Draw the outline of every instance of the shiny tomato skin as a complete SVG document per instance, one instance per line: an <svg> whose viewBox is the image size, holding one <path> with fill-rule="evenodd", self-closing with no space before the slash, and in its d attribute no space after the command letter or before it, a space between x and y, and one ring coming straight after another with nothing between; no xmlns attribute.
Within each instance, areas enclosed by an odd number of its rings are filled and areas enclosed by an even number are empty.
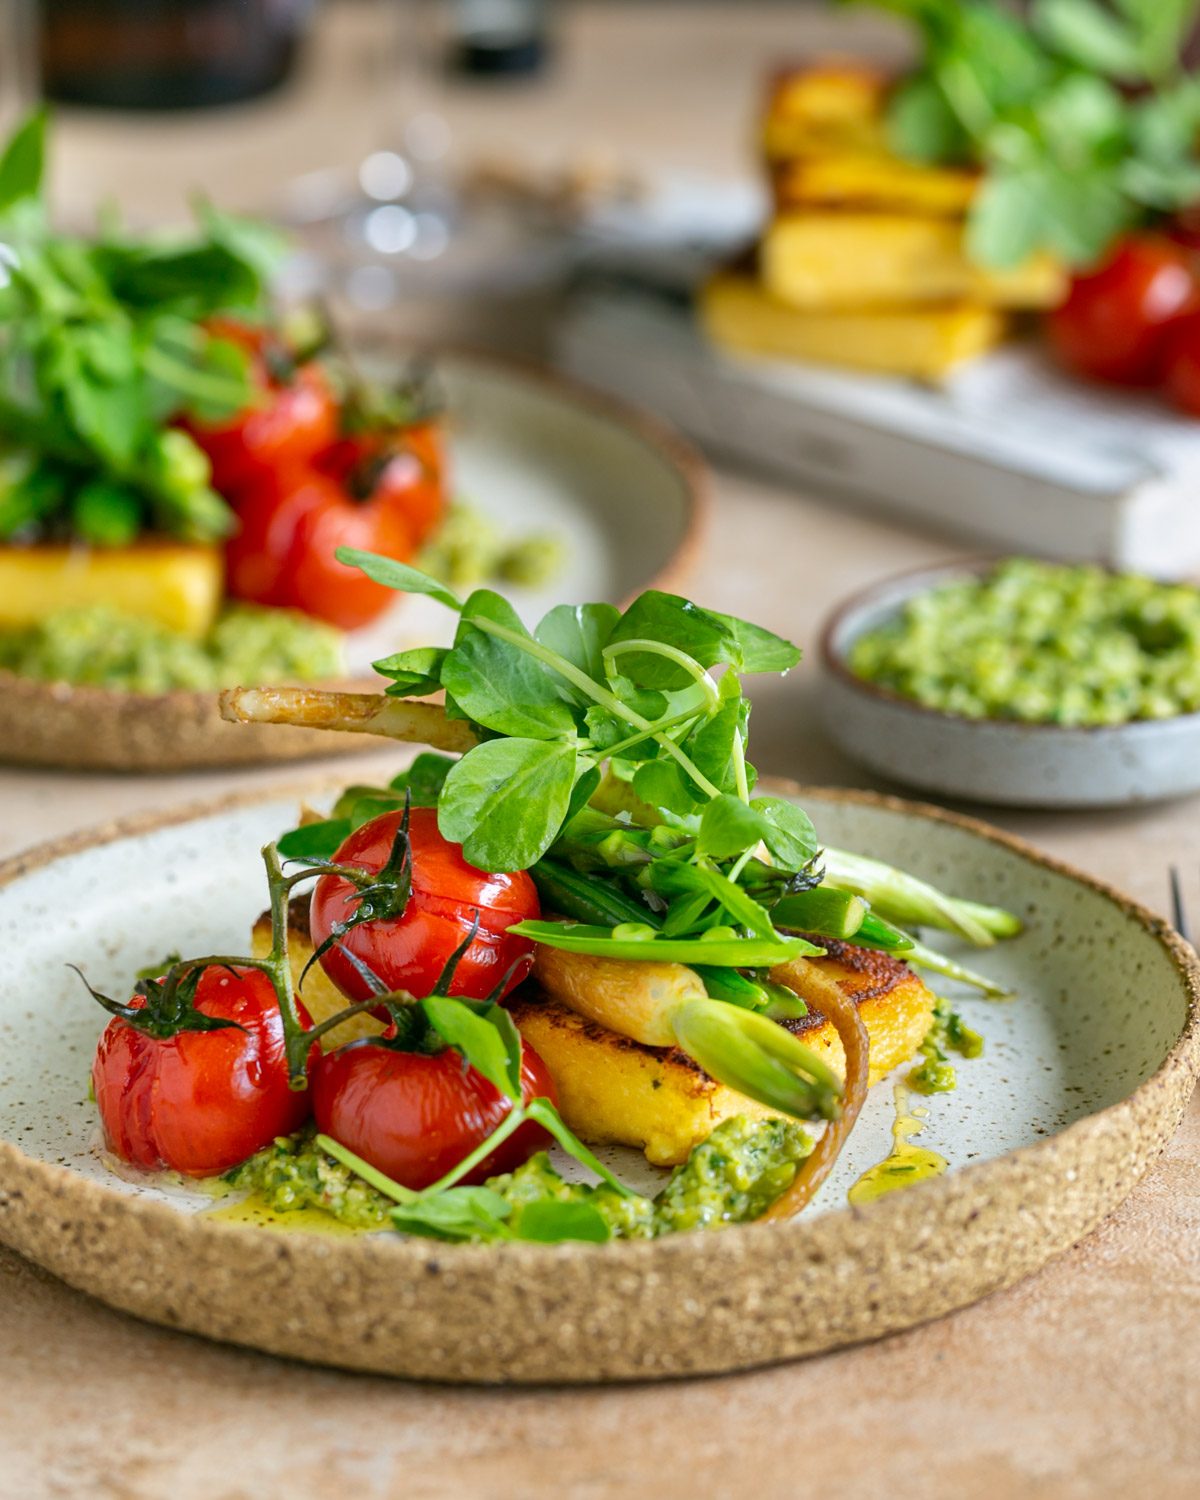
<svg viewBox="0 0 1200 1500"><path fill-rule="evenodd" d="M313 1111L318 1128L405 1187L420 1191L441 1178L498 1127L511 1108L509 1101L450 1047L435 1055L394 1051L367 1038L320 1057L312 1074ZM479 1184L495 1174L512 1170L551 1142L548 1133L534 1122L526 1122L462 1180ZM545 1097L558 1104L553 1082L542 1060L527 1043L522 1046L522 1099Z"/></svg>
<svg viewBox="0 0 1200 1500"><path fill-rule="evenodd" d="M480 922L478 933L457 966L450 994L485 999L516 960L523 960L504 989L506 994L524 977L532 963L533 942L508 933L509 926L541 915L535 884L527 873L491 874L479 871L463 858L461 847L444 839L438 830L436 808L413 808L410 814L409 836L412 855L412 889L406 909L399 918L364 922L350 929L339 941L392 990L403 990L421 999L430 994L455 948L466 938L477 910ZM389 858L403 814L398 811L377 816L350 835L334 857L337 862L379 871ZM353 912L354 886L339 876L325 875L318 880L311 899L310 922L314 944L319 945ZM328 976L353 1001L368 999L372 993L360 973L336 946L319 960Z"/></svg>
<svg viewBox="0 0 1200 1500"><path fill-rule="evenodd" d="M276 1136L293 1133L306 1121L310 1110L309 1092L289 1088L282 1026L274 991L267 976L258 970L209 968L201 975L194 1003L203 1014L236 1021L239 1027L206 1032L184 1031L164 1040L149 1036L122 1018L111 1018L99 1040L92 1068L93 1087L107 1147L123 1161L145 1168L169 1168L193 1177L220 1175L270 1143ZM312 1024L301 1005L298 1010L305 1025ZM310 1067L320 1049L314 1044Z"/></svg>
<svg viewBox="0 0 1200 1500"><path fill-rule="evenodd" d="M212 487L234 502L281 469L307 461L335 439L339 418L336 400L324 371L317 363L302 364L285 378L273 374L267 357L270 341L267 332L225 320L216 320L208 326L211 334L239 345L250 354L250 379L258 398L252 406L221 423L204 423L191 418L182 424L207 455L212 466Z"/></svg>
<svg viewBox="0 0 1200 1500"><path fill-rule="evenodd" d="M345 485L351 493L389 508L402 518L416 547L425 541L439 523L445 510L444 464L439 429L431 422L392 431L373 431L344 438L316 458L317 467Z"/></svg>
<svg viewBox="0 0 1200 1500"><path fill-rule="evenodd" d="M1048 338L1061 361L1077 373L1096 380L1126 385L1148 385L1159 377L1165 330L1196 303L1196 284L1185 249L1160 236L1131 236L1122 241L1100 268L1074 278L1066 301L1047 317Z"/></svg>
<svg viewBox="0 0 1200 1500"><path fill-rule="evenodd" d="M231 597L253 603L296 608L347 631L373 621L396 601L396 593L337 560L333 553L343 544L406 561L415 548L405 517L375 501L357 502L338 481L312 467L286 469L265 479L238 504L239 528L226 545L227 589Z"/></svg>
<svg viewBox="0 0 1200 1500"><path fill-rule="evenodd" d="M1168 332L1163 359L1163 382L1166 393L1177 407L1194 416L1200 416L1200 312L1195 312L1179 320Z"/></svg>

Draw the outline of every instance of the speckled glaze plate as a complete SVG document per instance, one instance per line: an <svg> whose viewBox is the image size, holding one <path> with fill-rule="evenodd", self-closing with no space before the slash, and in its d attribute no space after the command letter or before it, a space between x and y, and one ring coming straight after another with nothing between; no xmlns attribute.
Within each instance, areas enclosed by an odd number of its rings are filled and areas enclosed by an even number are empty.
<svg viewBox="0 0 1200 1500"><path fill-rule="evenodd" d="M120 1308L162 1324L295 1357L360 1370L461 1382L576 1382L700 1374L778 1361L880 1335L941 1315L1032 1272L1090 1230L1127 1194L1177 1125L1192 1086L1200 1043L1197 957L1163 922L1127 899L987 826L922 806L865 794L811 789L800 794L827 841L900 863L965 895L1015 908L1028 923L1022 937L977 957L977 965L1018 992L1010 1003L963 999L968 1018L988 1039L984 1058L961 1065L959 1092L930 1098L921 1143L949 1158L948 1173L862 1207L847 1207L847 1186L889 1150L893 1089L877 1085L836 1171L809 1212L794 1222L607 1245L464 1247L396 1237L282 1233L214 1219L211 1199L113 1175L100 1158L86 1075L102 1017L65 964L79 961L102 989L121 989L135 969L170 951L239 951L264 900L257 848L291 822L299 792L126 823L36 851L0 868L0 938L8 955L0 1001L0 1239L69 1282Z"/></svg>
<svg viewBox="0 0 1200 1500"><path fill-rule="evenodd" d="M682 584L700 542L707 506L707 472L696 452L660 425L618 402L531 367L483 355L440 354L433 363L448 411L454 491L509 539L545 534L561 541L563 561L552 580L542 588L501 587L530 625L558 602L621 601L654 584L667 588ZM371 748L362 738L280 726L232 726L221 719L216 693L186 692L144 696L101 688L35 682L0 671L0 762L118 771L169 771L292 760ZM347 638L348 668L356 678L369 677L372 660L399 649L446 640L447 612L427 599L403 599L377 622ZM384 379L406 363L412 350L359 341L363 366Z"/></svg>

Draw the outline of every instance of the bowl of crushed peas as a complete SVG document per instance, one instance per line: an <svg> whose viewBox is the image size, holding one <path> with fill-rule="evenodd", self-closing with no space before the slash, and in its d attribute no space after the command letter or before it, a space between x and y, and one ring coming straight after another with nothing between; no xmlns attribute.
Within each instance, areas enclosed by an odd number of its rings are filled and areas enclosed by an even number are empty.
<svg viewBox="0 0 1200 1500"><path fill-rule="evenodd" d="M1060 807L1119 806L1200 791L1200 588L1082 564L1048 562L1018 557L953 564L885 580L842 605L828 621L822 637L822 709L829 734L848 754L890 779L937 794L1017 806Z"/></svg>

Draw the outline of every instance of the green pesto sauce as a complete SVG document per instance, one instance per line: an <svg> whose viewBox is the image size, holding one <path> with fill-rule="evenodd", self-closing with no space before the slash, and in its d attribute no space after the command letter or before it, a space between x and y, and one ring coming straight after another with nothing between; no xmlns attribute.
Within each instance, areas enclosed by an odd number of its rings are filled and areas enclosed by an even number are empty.
<svg viewBox="0 0 1200 1500"><path fill-rule="evenodd" d="M909 1071L907 1082L920 1093L927 1094L953 1091L957 1085L956 1069L948 1058L952 1052L970 1060L980 1056L984 1049L984 1040L981 1034L966 1025L961 1016L942 998L935 1003L932 1023L919 1049L924 1060Z"/></svg>
<svg viewBox="0 0 1200 1500"><path fill-rule="evenodd" d="M986 576L944 584L910 599L897 619L859 638L850 649L849 666L855 675L927 706L966 717L1091 726L1170 717L1200 710L1200 590L1184 584L1169 585L1131 574L1113 574L1099 568L1012 559Z"/></svg>
<svg viewBox="0 0 1200 1500"><path fill-rule="evenodd" d="M533 534L517 539L506 537L493 522L469 504L457 500L449 509L433 537L416 560L419 567L452 587L467 588L493 580L529 587L537 587L549 583L560 570L564 560L564 549L560 538L547 534Z"/></svg>
<svg viewBox="0 0 1200 1500"><path fill-rule="evenodd" d="M229 606L206 637L198 641L154 622L102 605L58 610L30 629L0 633L0 668L41 680L114 688L152 695L179 689L208 690L273 681L317 680L339 676L344 670L341 633L296 611L243 605Z"/></svg>
<svg viewBox="0 0 1200 1500"><path fill-rule="evenodd" d="M539 1153L513 1172L490 1179L487 1185L513 1206L513 1227L519 1231L520 1210L536 1201L586 1202L600 1213L614 1238L649 1238L684 1230L719 1227L754 1220L791 1185L799 1163L812 1151L811 1138L799 1124L778 1119L751 1121L739 1116L722 1122L673 1174L657 1197L622 1196L609 1186L565 1182L544 1153ZM392 1202L318 1149L309 1131L281 1139L225 1176L225 1184L254 1194L275 1214L318 1208L348 1227L369 1230L387 1228Z"/></svg>

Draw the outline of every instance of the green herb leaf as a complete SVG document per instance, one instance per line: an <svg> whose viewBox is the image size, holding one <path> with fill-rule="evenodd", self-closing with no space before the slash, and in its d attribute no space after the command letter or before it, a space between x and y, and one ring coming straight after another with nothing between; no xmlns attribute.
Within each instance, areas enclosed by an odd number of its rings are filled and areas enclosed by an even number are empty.
<svg viewBox="0 0 1200 1500"><path fill-rule="evenodd" d="M677 595L651 590L640 595L624 613L612 633L609 645L631 640L650 640L668 645L687 654L704 669L723 663L741 665L741 647L731 626L722 618ZM620 657L621 671L640 687L670 691L685 688L694 680L685 668L663 657L646 653L629 653Z"/></svg>
<svg viewBox="0 0 1200 1500"><path fill-rule="evenodd" d="M506 1199L485 1186L456 1186L428 1196L420 1196L391 1210L390 1217L394 1227L403 1232L426 1235L448 1240L480 1239L486 1241L511 1237L507 1224L513 1209Z"/></svg>
<svg viewBox="0 0 1200 1500"><path fill-rule="evenodd" d="M519 1036L516 1042L516 1062L513 1057L511 1040L516 1028L508 1013L493 1005L482 1012L473 1009L459 999L435 995L420 1002L426 1018L443 1039L462 1053L467 1062L499 1091L515 1103L520 1103L521 1096Z"/></svg>
<svg viewBox="0 0 1200 1500"><path fill-rule="evenodd" d="M1125 80L1140 77L1142 61L1136 33L1117 16L1093 0L1036 0L1032 13L1033 26L1054 49L1084 68L1109 77Z"/></svg>
<svg viewBox="0 0 1200 1500"><path fill-rule="evenodd" d="M439 807L439 826L444 837L463 846L465 859L483 870L511 872L528 868L546 853L558 834L566 817L575 781L576 749L566 742L513 738L488 741L470 750L447 775Z"/></svg>
<svg viewBox="0 0 1200 1500"><path fill-rule="evenodd" d="M11 138L0 159L0 214L6 213L16 204L37 198L41 191L45 158L46 110L40 107L29 115Z"/></svg>
<svg viewBox="0 0 1200 1500"><path fill-rule="evenodd" d="M441 680L462 711L475 722L500 733L526 739L555 740L574 733L574 716L558 691L556 676L520 647L483 630L477 621L491 621L522 639L531 640L511 604L500 595L485 589L475 591L464 605L453 649L442 664Z"/></svg>
<svg viewBox="0 0 1200 1500"><path fill-rule="evenodd" d="M696 848L698 854L719 859L732 858L759 843L770 826L763 814L732 795L724 794L706 804L702 815Z"/></svg>
<svg viewBox="0 0 1200 1500"><path fill-rule="evenodd" d="M558 1201L550 1199L537 1199L523 1206L515 1222L516 1237L523 1240L544 1243L557 1243L567 1241L579 1241L602 1244L611 1238L611 1230L603 1215L591 1204L585 1201Z"/></svg>
<svg viewBox="0 0 1200 1500"><path fill-rule="evenodd" d="M318 821L289 830L277 842L278 851L284 859L304 861L316 859L332 859L341 845L353 830L349 817Z"/></svg>
<svg viewBox="0 0 1200 1500"><path fill-rule="evenodd" d="M601 684L605 681L603 650L608 643L620 618L620 611L614 606L605 602L579 605L558 605L549 612L536 627L535 638ZM559 679L559 691L571 701L590 707L592 700L571 684Z"/></svg>
<svg viewBox="0 0 1200 1500"><path fill-rule="evenodd" d="M335 552L336 559L349 567L356 567L375 582L400 592L427 595L457 612L463 609L462 603L443 583L418 569L394 559L354 548L340 547Z"/></svg>
<svg viewBox="0 0 1200 1500"><path fill-rule="evenodd" d="M785 673L798 664L802 656L801 650L788 640L765 628L733 616L714 613L714 617L724 623L731 631L736 641L740 654L739 670L747 674Z"/></svg>
<svg viewBox="0 0 1200 1500"><path fill-rule="evenodd" d="M424 647L403 651L377 661L373 665L376 672L393 680L385 691L390 695L404 697L423 697L441 691L441 671L449 650L444 648Z"/></svg>
<svg viewBox="0 0 1200 1500"><path fill-rule="evenodd" d="M392 790L409 793L413 807L432 807L437 805L447 776L457 763L456 759L434 752L422 752L416 756L410 767L393 778L389 784Z"/></svg>
<svg viewBox="0 0 1200 1500"><path fill-rule="evenodd" d="M965 158L969 150L969 140L938 84L928 76L918 75L903 81L893 92L889 103L888 124L889 139L894 150L903 157L922 162L950 162Z"/></svg>
<svg viewBox="0 0 1200 1500"><path fill-rule="evenodd" d="M804 869L817 853L819 845L815 829L810 817L795 802L775 797L760 797L752 800L751 807L765 817L766 825L762 837L773 857L784 869L794 872Z"/></svg>

